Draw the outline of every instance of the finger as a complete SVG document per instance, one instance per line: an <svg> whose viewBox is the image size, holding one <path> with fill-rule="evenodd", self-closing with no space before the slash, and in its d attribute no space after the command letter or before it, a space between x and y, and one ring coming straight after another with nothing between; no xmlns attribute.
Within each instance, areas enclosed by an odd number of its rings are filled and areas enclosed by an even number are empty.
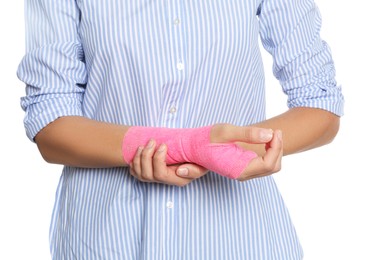
<svg viewBox="0 0 366 260"><path fill-rule="evenodd" d="M280 170L277 167L279 162L282 158L283 150L282 139L282 135L281 131L277 130L274 133L274 137L271 141L267 146L265 155L262 157L255 158L261 160L261 162L259 165L259 169L257 170L258 174L266 174L268 175L274 172Z"/></svg>
<svg viewBox="0 0 366 260"><path fill-rule="evenodd" d="M273 130L264 128L254 127L244 127L227 124L220 124L218 125L214 125L211 130L210 139L211 142L235 142L237 141L249 143L265 143L270 141L273 137Z"/></svg>
<svg viewBox="0 0 366 260"><path fill-rule="evenodd" d="M131 164L131 170L133 171L135 178L136 176L139 180L141 177L141 155L144 148L145 147L141 146L140 147L139 146Z"/></svg>
<svg viewBox="0 0 366 260"><path fill-rule="evenodd" d="M282 159L283 153L283 148L282 133L279 129L274 132L274 137L268 145L267 150L266 148L266 153L263 158L264 162L268 168L268 170L272 170L272 172L278 171L280 169L277 169Z"/></svg>
<svg viewBox="0 0 366 260"><path fill-rule="evenodd" d="M283 150L282 135L281 131L274 131L274 137L268 145L266 153L263 157L258 157L253 159L246 168L243 172L238 179L240 181L252 179L253 178L266 176L271 174L280 170L281 166L281 162L283 154Z"/></svg>
<svg viewBox="0 0 366 260"><path fill-rule="evenodd" d="M171 185L182 186L189 184L192 180L179 177L175 173L177 169L177 166L167 166L166 164L167 146L163 143L157 150L153 158L153 165L154 179L159 182Z"/></svg>
<svg viewBox="0 0 366 260"><path fill-rule="evenodd" d="M156 144L155 140L150 140L146 147L143 150L141 154L141 176L142 180L149 181L154 181L153 170L152 159L153 157Z"/></svg>
<svg viewBox="0 0 366 260"><path fill-rule="evenodd" d="M136 173L131 166L129 170L130 171L130 175L131 175L136 178L137 178L137 174Z"/></svg>
<svg viewBox="0 0 366 260"><path fill-rule="evenodd" d="M207 169L199 165L193 164L181 164L177 169L176 174L182 178L197 179L201 177L207 173L208 171Z"/></svg>
<svg viewBox="0 0 366 260"><path fill-rule="evenodd" d="M274 140L276 137L278 143L280 147L279 146L280 151L275 167L273 170L273 173L280 171L282 163L283 151L283 144L282 133L283 132L279 131L274 134L276 134Z"/></svg>
<svg viewBox="0 0 366 260"><path fill-rule="evenodd" d="M132 166L130 168L130 174L137 179L142 182L147 182L141 178L141 174L137 174L134 170Z"/></svg>
<svg viewBox="0 0 366 260"><path fill-rule="evenodd" d="M165 144L161 144L160 146L155 153L153 157L153 165L152 163L154 179L158 181L165 182L167 182L168 168L166 164L166 160L167 148Z"/></svg>

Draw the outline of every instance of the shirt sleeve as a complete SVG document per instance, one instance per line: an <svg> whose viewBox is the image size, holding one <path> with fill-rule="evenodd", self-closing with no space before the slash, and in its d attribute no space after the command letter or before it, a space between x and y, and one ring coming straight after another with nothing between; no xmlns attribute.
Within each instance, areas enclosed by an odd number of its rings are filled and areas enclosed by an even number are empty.
<svg viewBox="0 0 366 260"><path fill-rule="evenodd" d="M80 17L80 12L74 0L66 0L62 1L52 0L26 0L25 5L26 39L26 53L19 65L17 73L19 79L26 84L26 95L21 98L21 106L25 112L24 123L27 135L32 141L38 132L48 124L58 118L64 116L83 116L82 106L83 96L87 80L87 74L85 66L83 49L78 32Z"/></svg>
<svg viewBox="0 0 366 260"><path fill-rule="evenodd" d="M260 34L263 46L273 56L273 73L280 83L284 92L288 97L288 107L310 107L323 109L331 112L339 116L343 115L344 99L341 90L335 79L335 69L329 46L320 38L321 20L321 16L318 8L312 0L263 0L259 10L259 14Z"/></svg>

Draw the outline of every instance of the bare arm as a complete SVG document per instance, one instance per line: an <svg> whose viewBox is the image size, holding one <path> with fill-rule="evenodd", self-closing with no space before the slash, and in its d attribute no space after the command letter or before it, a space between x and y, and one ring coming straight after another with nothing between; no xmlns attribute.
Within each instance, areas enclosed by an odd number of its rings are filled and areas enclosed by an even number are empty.
<svg viewBox="0 0 366 260"><path fill-rule="evenodd" d="M100 122L83 117L75 116L66 116L58 119L46 126L36 135L35 140L43 157L47 162L72 166L89 168L112 167L127 166L122 154L122 142L129 126L120 125ZM235 139L243 142L264 143L271 141L272 135L261 137L259 133L263 131L267 132L267 130L254 127L237 127L230 125L217 125L215 129L223 129L226 131L219 131L218 135L215 130L213 136L214 142L231 142Z"/></svg>
<svg viewBox="0 0 366 260"><path fill-rule="evenodd" d="M312 149L330 143L334 138L338 132L340 121L339 117L327 111L320 109L301 107L293 108L280 115L254 125L257 126L267 128L278 129L282 130L283 138L283 147L284 155L287 155ZM258 154L263 155L265 152L264 145L241 144L247 149L255 150Z"/></svg>
<svg viewBox="0 0 366 260"><path fill-rule="evenodd" d="M35 139L42 155L47 162L67 165L79 167L111 167L126 166L126 162L123 159L121 148L123 139L129 127L95 121L83 117L73 116L66 116L58 119L48 125L37 134ZM242 127L230 125L217 124L212 134L214 139L219 142L224 141L240 140L243 142L266 143L272 148L268 150L263 157L258 157L255 162L251 162L245 176L241 177L240 180L248 179L258 175L267 175L279 169L282 152L282 144L272 140L272 131L255 127ZM131 174L142 181L157 182L181 186L186 185L195 179L200 177L206 174L207 170L195 164L183 164L182 167L188 170L189 174L180 176L173 173L179 173L179 169L177 165L167 166L165 160L167 148L162 150L162 145L155 154L155 147L147 147L140 155L136 155L133 163L135 167L131 168Z"/></svg>
<svg viewBox="0 0 366 260"><path fill-rule="evenodd" d="M121 153L121 145L124 135L129 127L119 125L100 122L83 117L71 116L59 118L44 128L36 135L35 140L42 155L45 160L50 163L62 164L72 166L93 168L126 166Z"/></svg>

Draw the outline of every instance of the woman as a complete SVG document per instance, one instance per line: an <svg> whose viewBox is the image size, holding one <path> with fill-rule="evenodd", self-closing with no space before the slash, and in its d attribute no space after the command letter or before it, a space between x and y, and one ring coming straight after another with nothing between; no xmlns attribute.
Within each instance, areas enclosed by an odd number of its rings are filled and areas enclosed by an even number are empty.
<svg viewBox="0 0 366 260"><path fill-rule="evenodd" d="M22 107L26 111L25 124L29 138L35 141L46 161L65 165L58 188L50 232L51 253L54 259L302 259L302 250L286 208L271 174L279 170L282 156L314 148L329 143L336 135L343 110L343 98L334 78L335 72L329 48L319 35L321 23L319 11L312 0L295 1L291 0L195 1L80 1L26 0L27 52L18 69L18 76L26 84L27 95L22 98ZM289 111L270 119L265 118L264 76L258 41L259 35L265 49L273 55L273 70L288 97ZM211 149L212 143L229 147L229 156L216 151L203 159L195 158ZM185 152L179 145L172 147L171 140L178 145L191 130L186 148L193 150L190 159L185 160ZM242 161L236 173L207 170L228 168ZM207 129L205 139L197 129ZM253 158L250 151L254 151L259 157ZM176 128L182 130L177 138ZM238 149L234 141L244 149Z"/></svg>

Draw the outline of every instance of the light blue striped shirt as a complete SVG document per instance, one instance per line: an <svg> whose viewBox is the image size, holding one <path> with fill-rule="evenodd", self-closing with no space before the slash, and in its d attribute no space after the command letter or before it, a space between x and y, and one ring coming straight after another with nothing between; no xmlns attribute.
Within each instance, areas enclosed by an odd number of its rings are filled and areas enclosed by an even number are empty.
<svg viewBox="0 0 366 260"><path fill-rule="evenodd" d="M273 71L288 97L288 107L302 106L321 108L339 115L343 113L343 99L340 88L334 78L335 72L330 51L326 43L320 39L321 18L318 9L312 0L88 0L25 0L27 52L18 68L18 76L26 85L26 96L21 99L22 108L26 111L24 122L27 134L31 140L44 127L58 117L76 115L119 124L130 125L176 127L197 127L223 122L239 125L249 125L265 119L265 89L264 74L259 45L259 37L264 47L273 57ZM259 178L244 182L238 182L211 173L183 188L159 184L141 183L130 175L127 168L93 169L65 167L59 183L50 230L50 245L53 259L97 259L216 260L231 259L262 260L294 260L302 258L302 250L287 210L272 177Z"/></svg>

